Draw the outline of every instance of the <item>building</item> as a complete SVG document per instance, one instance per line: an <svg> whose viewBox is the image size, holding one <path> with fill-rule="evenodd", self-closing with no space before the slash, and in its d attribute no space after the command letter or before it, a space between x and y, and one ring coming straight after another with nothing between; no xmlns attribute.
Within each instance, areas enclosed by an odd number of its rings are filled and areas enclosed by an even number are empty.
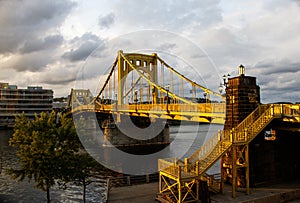
<svg viewBox="0 0 300 203"><path fill-rule="evenodd" d="M62 97L58 98L53 98L53 110L57 112L62 112L66 110L68 103L69 97Z"/></svg>
<svg viewBox="0 0 300 203"><path fill-rule="evenodd" d="M26 116L30 118L34 118L34 114L36 113L38 114L42 112L48 112L52 111L53 93L52 89L44 89L39 86L28 86L27 89L20 89L15 85L9 85L9 83L0 83L0 126L9 127L13 126L15 120L15 116L20 114L24 112Z"/></svg>

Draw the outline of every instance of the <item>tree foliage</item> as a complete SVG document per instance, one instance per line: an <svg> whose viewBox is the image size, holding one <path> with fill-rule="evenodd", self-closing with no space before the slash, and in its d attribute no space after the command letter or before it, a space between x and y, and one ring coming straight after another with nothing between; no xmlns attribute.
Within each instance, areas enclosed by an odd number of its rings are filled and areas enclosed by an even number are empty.
<svg viewBox="0 0 300 203"><path fill-rule="evenodd" d="M73 122L72 120L62 115L58 126L56 113L54 111L50 113L41 113L39 116L35 114L35 119L31 121L23 114L17 117L14 129L14 133L12 137L9 141L10 145L17 147L17 154L20 159L20 166L16 169L9 169L8 172L15 179L21 180L28 178L29 181L34 180L36 184L35 186L40 189L47 192L47 202L50 202L50 187L54 185L56 180L70 181L73 177L69 172L74 171L74 167L77 167L73 164L75 154L79 151L80 145Z"/></svg>
<svg viewBox="0 0 300 203"><path fill-rule="evenodd" d="M77 183L77 184L82 185L83 189L83 202L85 203L86 201L86 187L93 182L90 178L94 176L95 170L97 168L101 167L99 163L90 156L87 152L82 152L84 153L80 153L76 154L75 158L72 164L76 165L77 167L69 174L73 175L71 179ZM77 161L80 160L79 162Z"/></svg>

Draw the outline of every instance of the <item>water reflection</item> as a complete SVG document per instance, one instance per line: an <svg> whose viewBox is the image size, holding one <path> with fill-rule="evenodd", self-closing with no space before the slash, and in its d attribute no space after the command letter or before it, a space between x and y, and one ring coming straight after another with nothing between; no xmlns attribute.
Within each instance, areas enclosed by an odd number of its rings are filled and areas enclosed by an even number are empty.
<svg viewBox="0 0 300 203"><path fill-rule="evenodd" d="M170 126L170 137L171 141L170 149L165 152L165 157L178 157L175 155L181 154L185 157L190 156L195 151L208 139L218 131L223 126L217 125L203 125L190 125ZM38 189L34 188L34 180L30 183L27 181L18 182L9 178L9 176L2 172L0 176L0 202L14 203L17 202L46 202L46 193ZM51 202L82 202L82 187L73 184L69 184L66 190L59 189L57 186L51 188ZM0 148L2 153L3 167L4 169L17 166L17 159L15 149L9 146L8 145L8 141L13 132L12 130L0 130ZM102 195L105 189L105 177L103 176L94 183L88 186L87 191L87 202L102 202ZM217 173L219 170L219 163L210 169L210 173ZM171 142L176 140L176 142Z"/></svg>
<svg viewBox="0 0 300 203"><path fill-rule="evenodd" d="M19 182L12 180L9 176L4 173L4 170L12 167L16 168L18 161L15 149L8 145L8 141L13 132L12 130L0 130L0 147L2 154L3 170L0 176L0 202L3 203L5 202L10 203L18 203L22 202L27 203L35 203L46 202L46 193L34 187L34 181L30 182L26 180ZM51 202L82 202L82 187L74 184L68 184L66 190L63 190L55 186L50 190ZM87 202L102 202L102 195L103 191L104 193L106 181L104 177L100 178L93 183L88 186L86 192Z"/></svg>

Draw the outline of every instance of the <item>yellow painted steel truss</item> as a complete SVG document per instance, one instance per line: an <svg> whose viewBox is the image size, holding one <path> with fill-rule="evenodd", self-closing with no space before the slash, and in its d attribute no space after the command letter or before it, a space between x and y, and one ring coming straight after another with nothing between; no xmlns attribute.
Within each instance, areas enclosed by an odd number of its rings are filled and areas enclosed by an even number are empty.
<svg viewBox="0 0 300 203"><path fill-rule="evenodd" d="M182 199L182 194L186 194L183 192L187 190L192 197L199 197L186 188L181 186L185 184L189 185L189 183L199 181L201 178L208 181L208 177L205 173L215 162L223 156L221 163L221 178L220 191L224 191L224 173L231 173L232 179L232 197L236 196L237 187L242 186L246 188L246 194L250 194L249 181L249 143L275 118L285 120L289 117L289 121L296 122L300 122L300 104L294 105L273 104L271 105L261 105L256 109L235 128L229 131L220 131L208 141L201 146L191 157L185 159L184 162L180 160L172 158L159 160L158 164L160 175L160 192L163 193L168 191L176 197L177 203L188 202ZM162 188L162 183L166 180L172 180L177 182ZM178 193L175 194L174 186L177 186Z"/></svg>
<svg viewBox="0 0 300 203"><path fill-rule="evenodd" d="M73 113L84 111L90 111L107 113L131 115L136 116L146 116L166 119L179 120L184 120L196 122L200 122L224 124L225 118L225 103L198 103L181 95L174 93L173 77L176 75L180 80L180 92L183 92L183 81L192 86L192 91L196 92L195 88L201 89L207 95L206 102L210 93L221 98L224 100L224 96L209 89L189 79L177 71L168 64L155 53L150 55L135 53L124 53L120 50L115 60L111 66L107 77L102 87L96 97L92 100L82 99L90 102L82 102L78 100L77 94L78 90L72 90L70 95L74 95L69 102L69 107ZM134 99L134 103L126 103L125 100L133 92L137 93L136 87L141 84L142 80L146 82L149 88L147 92L148 103L137 102L138 98ZM131 85L127 90L125 82L130 73L134 73L138 75L137 79L131 81ZM168 70L170 79L169 88L163 85L165 81L164 70ZM161 74L162 84L158 84L158 64L161 64ZM116 95L117 102L112 103L113 91ZM110 92L107 99L103 96L106 91ZM140 90L140 96L144 92Z"/></svg>

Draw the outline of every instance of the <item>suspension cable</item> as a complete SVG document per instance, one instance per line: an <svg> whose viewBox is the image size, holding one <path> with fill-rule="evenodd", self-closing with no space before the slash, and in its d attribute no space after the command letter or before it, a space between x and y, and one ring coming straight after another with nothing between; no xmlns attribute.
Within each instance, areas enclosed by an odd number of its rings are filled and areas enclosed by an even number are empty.
<svg viewBox="0 0 300 203"><path fill-rule="evenodd" d="M111 67L109 74L104 84L98 94L95 98L94 100L98 100L100 96L103 92L107 84L108 84L113 72L114 72L114 70L118 62L118 58L117 57Z"/></svg>
<svg viewBox="0 0 300 203"><path fill-rule="evenodd" d="M174 69L169 65L162 59L158 56L157 55L157 59L166 66L166 67L177 75L193 85L203 90L207 93L210 93L215 95L223 99L224 101L225 97L224 96L205 87L189 79Z"/></svg>

